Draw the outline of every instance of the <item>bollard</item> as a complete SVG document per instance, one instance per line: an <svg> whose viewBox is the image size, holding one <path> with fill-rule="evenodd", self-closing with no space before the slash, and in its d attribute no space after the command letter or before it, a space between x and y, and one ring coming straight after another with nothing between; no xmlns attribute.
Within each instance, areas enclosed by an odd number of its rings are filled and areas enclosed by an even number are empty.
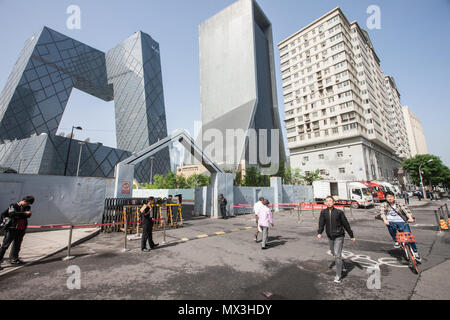
<svg viewBox="0 0 450 320"><path fill-rule="evenodd" d="M61 260L65 261L70 260L76 257L70 255L71 251L72 234L73 232L73 226L71 223L69 232L68 249L67 256Z"/></svg>
<svg viewBox="0 0 450 320"><path fill-rule="evenodd" d="M441 232L442 232L441 228L440 219L440 215L438 211L439 210L434 210L437 223L438 231Z"/></svg>
<svg viewBox="0 0 450 320"><path fill-rule="evenodd" d="M355 219L353 215L352 205L350 201L350 214L352 218L352 220L356 220Z"/></svg>
<svg viewBox="0 0 450 320"><path fill-rule="evenodd" d="M163 222L163 242L161 243L166 244L166 224L167 218L165 218ZM166 212L166 217L167 215L167 210Z"/></svg>
<svg viewBox="0 0 450 320"><path fill-rule="evenodd" d="M122 252L125 252L130 250L127 247L127 235L128 225L128 221L126 215L125 216L125 227L124 234L125 232L124 243L124 249L123 247Z"/></svg>

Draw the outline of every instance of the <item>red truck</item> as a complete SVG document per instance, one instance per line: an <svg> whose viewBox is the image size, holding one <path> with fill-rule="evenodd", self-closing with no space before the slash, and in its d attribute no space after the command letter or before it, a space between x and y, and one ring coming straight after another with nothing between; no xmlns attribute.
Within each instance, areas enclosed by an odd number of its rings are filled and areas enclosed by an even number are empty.
<svg viewBox="0 0 450 320"><path fill-rule="evenodd" d="M361 181L362 184L366 185L372 194L374 200L375 202L377 198L379 202L385 201L385 194L386 190L384 186L375 182L367 181Z"/></svg>

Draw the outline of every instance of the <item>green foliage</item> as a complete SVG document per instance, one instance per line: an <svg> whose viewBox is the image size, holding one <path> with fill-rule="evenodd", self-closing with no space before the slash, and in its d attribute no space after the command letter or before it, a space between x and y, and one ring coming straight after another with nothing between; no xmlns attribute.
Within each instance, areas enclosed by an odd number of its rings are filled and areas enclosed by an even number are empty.
<svg viewBox="0 0 450 320"><path fill-rule="evenodd" d="M204 186L208 186L210 183L210 177L206 175L199 174L195 174L186 179L181 175L176 175L170 171L165 177L157 174L153 176L153 184L145 183L140 186L141 189L186 189Z"/></svg>
<svg viewBox="0 0 450 320"><path fill-rule="evenodd" d="M424 185L440 185L446 187L450 187L450 169L445 165L443 163L440 158L434 155L425 154L427 155L417 155L413 158L407 159L402 163L402 166L411 178L414 184L420 185L419 165L421 166L422 176ZM430 162L428 161L433 160Z"/></svg>
<svg viewBox="0 0 450 320"><path fill-rule="evenodd" d="M194 188L199 187L206 186L210 185L210 177L206 175L200 174L194 174L187 178L186 182L188 186L188 188Z"/></svg>
<svg viewBox="0 0 450 320"><path fill-rule="evenodd" d="M308 185L312 185L313 182L317 180L321 180L320 173L319 174L320 170L318 168L317 170L313 172L309 172L301 177Z"/></svg>

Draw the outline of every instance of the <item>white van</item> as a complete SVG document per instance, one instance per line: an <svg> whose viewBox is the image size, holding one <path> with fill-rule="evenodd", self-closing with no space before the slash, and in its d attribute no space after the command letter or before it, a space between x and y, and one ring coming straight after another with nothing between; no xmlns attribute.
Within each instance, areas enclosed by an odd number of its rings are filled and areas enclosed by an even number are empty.
<svg viewBox="0 0 450 320"><path fill-rule="evenodd" d="M313 189L314 199L317 201L323 201L327 196L331 196L337 201L347 202L351 202L353 208L374 206L372 205L374 204L372 195L367 187L363 184L358 182L346 181L332 181L321 180L313 182Z"/></svg>

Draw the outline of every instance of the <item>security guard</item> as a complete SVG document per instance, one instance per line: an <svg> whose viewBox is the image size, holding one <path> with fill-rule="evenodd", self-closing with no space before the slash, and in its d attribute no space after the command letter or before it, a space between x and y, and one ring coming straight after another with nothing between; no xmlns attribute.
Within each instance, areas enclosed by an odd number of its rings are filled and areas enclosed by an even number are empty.
<svg viewBox="0 0 450 320"><path fill-rule="evenodd" d="M150 197L147 202L140 210L142 217L143 232L142 236L141 245L141 251L148 252L158 246L160 244L155 244L152 239L153 219L153 215L156 210L155 201L154 197ZM147 240L151 249L146 249Z"/></svg>

